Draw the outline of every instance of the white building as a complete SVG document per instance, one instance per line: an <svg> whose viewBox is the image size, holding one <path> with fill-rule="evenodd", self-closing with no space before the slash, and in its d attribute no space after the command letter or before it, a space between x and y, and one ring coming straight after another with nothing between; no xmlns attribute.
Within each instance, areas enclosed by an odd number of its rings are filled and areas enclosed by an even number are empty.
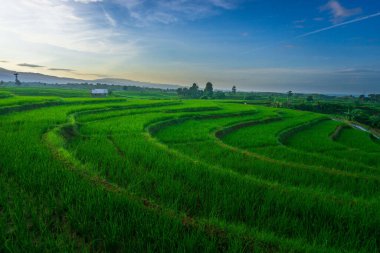
<svg viewBox="0 0 380 253"><path fill-rule="evenodd" d="M109 93L108 89L92 89L91 91L91 95L94 96L107 96Z"/></svg>

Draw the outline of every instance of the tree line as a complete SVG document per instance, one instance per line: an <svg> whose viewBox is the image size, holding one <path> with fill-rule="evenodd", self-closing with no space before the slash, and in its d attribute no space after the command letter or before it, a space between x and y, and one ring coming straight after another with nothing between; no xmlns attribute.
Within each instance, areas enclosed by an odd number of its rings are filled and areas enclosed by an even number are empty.
<svg viewBox="0 0 380 253"><path fill-rule="evenodd" d="M220 91L214 91L213 85L211 82L207 82L204 89L203 90L199 87L197 83L193 83L191 87L187 88L188 87L182 88L178 88L177 90L177 94L182 97L184 98L203 99L208 99L212 98L221 99L226 98L226 94L224 92ZM236 86L233 86L231 92L232 94L236 94L237 88L236 90Z"/></svg>
<svg viewBox="0 0 380 253"><path fill-rule="evenodd" d="M354 121L376 128L380 128L380 112L378 109L374 108L364 105L357 105L353 103L349 105L343 103L335 102L331 103L327 102L317 102L315 103L305 103L293 104L292 107L294 109L306 111L310 111L319 113L340 115L344 117L350 121Z"/></svg>

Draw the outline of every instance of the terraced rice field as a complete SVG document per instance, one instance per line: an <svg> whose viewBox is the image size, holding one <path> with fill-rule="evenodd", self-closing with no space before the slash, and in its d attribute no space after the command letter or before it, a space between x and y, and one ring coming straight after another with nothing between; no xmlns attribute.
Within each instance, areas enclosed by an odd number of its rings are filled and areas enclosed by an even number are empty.
<svg viewBox="0 0 380 253"><path fill-rule="evenodd" d="M64 90L47 90L33 97L26 91L0 91L0 252L70 252L74 251L87 252L380 252L380 143L367 133L348 127L319 114L249 105L237 101L217 100L197 100L118 98L92 99Z"/></svg>

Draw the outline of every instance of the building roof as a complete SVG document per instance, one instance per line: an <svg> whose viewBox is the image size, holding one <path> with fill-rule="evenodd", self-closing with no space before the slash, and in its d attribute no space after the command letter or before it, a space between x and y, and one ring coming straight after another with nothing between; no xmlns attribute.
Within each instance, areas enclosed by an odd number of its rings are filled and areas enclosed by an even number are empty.
<svg viewBox="0 0 380 253"><path fill-rule="evenodd" d="M108 94L108 89L92 89L91 92L91 94Z"/></svg>

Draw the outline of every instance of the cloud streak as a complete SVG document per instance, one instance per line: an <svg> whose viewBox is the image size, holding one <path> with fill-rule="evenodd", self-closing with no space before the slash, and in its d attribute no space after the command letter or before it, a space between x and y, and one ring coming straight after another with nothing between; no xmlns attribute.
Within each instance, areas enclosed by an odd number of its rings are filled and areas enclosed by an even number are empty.
<svg viewBox="0 0 380 253"><path fill-rule="evenodd" d="M112 27L116 27L117 25L117 23L115 19L108 13L104 11L104 14L105 18L107 21Z"/></svg>
<svg viewBox="0 0 380 253"><path fill-rule="evenodd" d="M338 28L343 26L360 22L380 16L380 12L378 12L371 15L366 16L358 18L344 22L334 25L320 29L310 32L300 35L294 38L302 38L310 36L316 34L326 31Z"/></svg>
<svg viewBox="0 0 380 253"><path fill-rule="evenodd" d="M23 67L36 68L43 68L44 66L34 64L22 63L23 64L19 64L17 65Z"/></svg>
<svg viewBox="0 0 380 253"><path fill-rule="evenodd" d="M47 70L54 71L59 71L68 72L72 72L75 70L63 68L50 68Z"/></svg>

